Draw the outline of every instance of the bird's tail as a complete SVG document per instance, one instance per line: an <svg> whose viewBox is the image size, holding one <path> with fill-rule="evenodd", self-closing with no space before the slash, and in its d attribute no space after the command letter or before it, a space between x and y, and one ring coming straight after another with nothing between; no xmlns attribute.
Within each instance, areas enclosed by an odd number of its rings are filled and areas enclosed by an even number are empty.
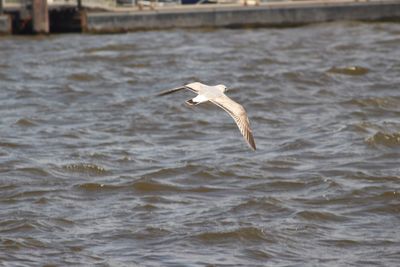
<svg viewBox="0 0 400 267"><path fill-rule="evenodd" d="M185 103L191 106L193 105L197 105L201 102L196 102L192 100L194 99L190 99L185 102Z"/></svg>

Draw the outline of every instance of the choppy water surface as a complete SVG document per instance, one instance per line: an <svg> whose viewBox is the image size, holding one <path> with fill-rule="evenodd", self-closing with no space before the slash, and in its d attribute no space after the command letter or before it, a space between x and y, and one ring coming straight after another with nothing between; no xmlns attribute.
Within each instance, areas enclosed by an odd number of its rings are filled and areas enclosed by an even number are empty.
<svg viewBox="0 0 400 267"><path fill-rule="evenodd" d="M397 266L400 259L400 24L383 23L369 24L348 22L316 25L288 29L182 30L143 32L117 35L55 35L47 37L0 37L0 266L7 266L202 266ZM156 99L152 97L157 91L199 80L211 84L224 83L230 87L229 95L247 108L259 150L252 152L246 145L229 115L211 105L188 107L183 102L193 94L185 92Z"/></svg>

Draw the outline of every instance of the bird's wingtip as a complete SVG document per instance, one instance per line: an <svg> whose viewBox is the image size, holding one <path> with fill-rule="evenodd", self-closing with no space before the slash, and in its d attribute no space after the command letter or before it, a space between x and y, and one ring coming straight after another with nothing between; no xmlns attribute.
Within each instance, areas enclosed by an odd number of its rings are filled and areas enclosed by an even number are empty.
<svg viewBox="0 0 400 267"><path fill-rule="evenodd" d="M160 92L159 92L154 96L162 96L166 95L182 90L186 88L185 86L182 86L178 87L170 89L164 90Z"/></svg>
<svg viewBox="0 0 400 267"><path fill-rule="evenodd" d="M256 151L256 146L255 141L252 134L250 134L250 138L248 139L248 143L250 147L253 151Z"/></svg>
<svg viewBox="0 0 400 267"><path fill-rule="evenodd" d="M253 150L251 151L256 151L257 149L255 144L251 144L253 145L250 145L250 148Z"/></svg>

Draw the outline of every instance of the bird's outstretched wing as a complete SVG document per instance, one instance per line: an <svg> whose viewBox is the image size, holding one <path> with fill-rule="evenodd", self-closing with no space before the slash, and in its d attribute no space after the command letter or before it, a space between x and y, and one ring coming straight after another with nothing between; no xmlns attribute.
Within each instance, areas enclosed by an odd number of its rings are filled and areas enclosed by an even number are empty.
<svg viewBox="0 0 400 267"><path fill-rule="evenodd" d="M196 93L198 92L192 88L191 88L187 86L182 86L180 87L174 88L165 90L160 92L160 93L157 94L157 96L161 96L169 94L185 89L189 90Z"/></svg>
<svg viewBox="0 0 400 267"><path fill-rule="evenodd" d="M249 121L247 114L245 110L242 106L231 99L228 96L224 95L213 99L210 99L210 101L223 109L233 118L237 125L241 133L252 150L256 150L256 147Z"/></svg>

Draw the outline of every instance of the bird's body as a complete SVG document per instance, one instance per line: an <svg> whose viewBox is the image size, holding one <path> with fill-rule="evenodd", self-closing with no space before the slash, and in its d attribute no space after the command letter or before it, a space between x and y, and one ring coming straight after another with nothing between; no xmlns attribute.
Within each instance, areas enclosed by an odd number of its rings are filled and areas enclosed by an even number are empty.
<svg viewBox="0 0 400 267"><path fill-rule="evenodd" d="M224 94L227 90L226 86L222 85L210 86L197 82L194 82L181 87L176 88L167 90L162 92L158 94L159 96L168 94L176 92L181 90L186 89L198 94L197 96L185 102L190 105L195 105L209 101L225 110L234 120L243 136L250 147L255 151L256 148L249 121L245 110L242 106L231 99Z"/></svg>

